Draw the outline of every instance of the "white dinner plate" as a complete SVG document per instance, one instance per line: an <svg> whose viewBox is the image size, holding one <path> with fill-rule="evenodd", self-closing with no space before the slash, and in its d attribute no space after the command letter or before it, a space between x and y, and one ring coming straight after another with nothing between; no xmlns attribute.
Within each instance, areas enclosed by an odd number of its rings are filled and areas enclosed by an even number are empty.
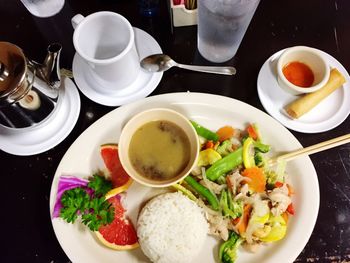
<svg viewBox="0 0 350 263"><path fill-rule="evenodd" d="M163 72L150 73L143 70L141 68L134 82L120 90L116 91L112 93L108 92L104 93L99 92L104 89L95 81L89 73L90 71L86 62L76 53L73 59L73 73L76 84L83 94L93 101L106 106L120 106L143 98L149 95L157 86L162 78ZM140 60L149 55L153 54L162 53L161 47L153 37L143 30L134 27L136 47Z"/></svg>
<svg viewBox="0 0 350 263"><path fill-rule="evenodd" d="M290 94L282 89L279 85L277 81L276 65L279 57L284 50L281 50L270 57L263 65L258 75L257 84L258 95L263 106L267 112L285 126L290 129L301 132L308 133L316 133L331 130L340 124L346 119L350 112L350 78L348 73L344 67L332 56L320 50L319 50L332 68L336 68L343 74L346 79L346 83L322 101L310 111L298 119L292 119L287 116L283 109L289 103L297 98L297 96Z"/></svg>
<svg viewBox="0 0 350 263"><path fill-rule="evenodd" d="M174 93L150 97L118 108L107 114L93 124L79 136L67 151L59 164L52 183L50 198L50 213L52 214L57 190L58 180L61 175L72 175L86 178L99 168L103 168L103 162L99 154L100 145L106 143L117 143L122 128L129 119L137 113L144 110L157 107L166 107L177 111L205 126L214 130L227 124L243 129L250 122L259 123L264 142L270 143L275 152L291 151L302 147L296 138L284 127L268 115L249 105L236 100L221 96L198 93ZM296 214L288 221L288 233L282 241L265 246L254 254L239 250L237 262L267 262L271 263L292 262L296 259L306 244L313 230L317 217L319 205L319 189L317 175L313 165L309 157L301 157L287 163L287 171L296 193L293 198ZM148 262L146 257L142 253L140 248L132 251L115 251L101 245L87 228L79 223L69 224L55 217L52 221L54 231L61 246L72 262L80 262L84 263L93 262ZM135 225L138 212L143 201L148 199L159 190L144 187L134 182L127 192L126 201L129 215ZM209 235L207 240L199 255L193 262L218 262L217 256L219 241Z"/></svg>

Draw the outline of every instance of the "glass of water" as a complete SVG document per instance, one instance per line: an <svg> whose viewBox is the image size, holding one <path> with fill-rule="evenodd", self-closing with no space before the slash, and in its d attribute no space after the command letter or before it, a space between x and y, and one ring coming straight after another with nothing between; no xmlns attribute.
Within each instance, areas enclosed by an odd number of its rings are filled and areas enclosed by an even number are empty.
<svg viewBox="0 0 350 263"><path fill-rule="evenodd" d="M201 55L206 59L212 62L220 63L229 60L235 55L240 44L258 5L260 0L198 0L198 49Z"/></svg>
<svg viewBox="0 0 350 263"><path fill-rule="evenodd" d="M50 17L58 13L62 8L64 6L65 0L20 0L23 4L32 15L39 17Z"/></svg>

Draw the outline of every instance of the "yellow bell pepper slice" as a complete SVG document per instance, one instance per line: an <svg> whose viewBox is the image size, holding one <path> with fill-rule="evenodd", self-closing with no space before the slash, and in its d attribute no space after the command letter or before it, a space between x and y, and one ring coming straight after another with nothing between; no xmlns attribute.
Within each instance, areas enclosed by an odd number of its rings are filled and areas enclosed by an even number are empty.
<svg viewBox="0 0 350 263"><path fill-rule="evenodd" d="M285 221L281 215L277 216L270 216L269 222L271 226L271 230L267 236L260 238L261 241L266 242L273 242L283 239L287 231L287 226Z"/></svg>
<svg viewBox="0 0 350 263"><path fill-rule="evenodd" d="M245 167L246 168L250 168L255 166L254 153L254 140L250 137L249 137L244 141L243 146L243 150L242 155L243 159L243 163Z"/></svg>
<svg viewBox="0 0 350 263"><path fill-rule="evenodd" d="M206 166L211 165L220 159L222 159L221 155L216 151L213 149L210 148L200 151L197 164L199 166Z"/></svg>

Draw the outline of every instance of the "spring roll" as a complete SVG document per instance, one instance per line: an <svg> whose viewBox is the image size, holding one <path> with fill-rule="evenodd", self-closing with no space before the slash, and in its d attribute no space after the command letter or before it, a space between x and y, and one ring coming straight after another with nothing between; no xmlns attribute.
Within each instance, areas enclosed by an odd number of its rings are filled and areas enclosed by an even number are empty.
<svg viewBox="0 0 350 263"><path fill-rule="evenodd" d="M285 110L291 118L296 119L308 112L324 99L328 96L338 88L342 86L346 82L345 78L337 69L333 68L331 70L329 79L325 86L315 92L304 95L292 102L285 107Z"/></svg>

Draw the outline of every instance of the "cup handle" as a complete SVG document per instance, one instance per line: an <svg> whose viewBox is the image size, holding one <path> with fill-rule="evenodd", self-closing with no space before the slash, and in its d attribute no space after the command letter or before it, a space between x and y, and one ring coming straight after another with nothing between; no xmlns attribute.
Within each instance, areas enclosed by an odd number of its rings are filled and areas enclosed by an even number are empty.
<svg viewBox="0 0 350 263"><path fill-rule="evenodd" d="M74 16L71 20L72 25L75 30L76 28L81 21L86 17L82 16L84 15L78 14Z"/></svg>

